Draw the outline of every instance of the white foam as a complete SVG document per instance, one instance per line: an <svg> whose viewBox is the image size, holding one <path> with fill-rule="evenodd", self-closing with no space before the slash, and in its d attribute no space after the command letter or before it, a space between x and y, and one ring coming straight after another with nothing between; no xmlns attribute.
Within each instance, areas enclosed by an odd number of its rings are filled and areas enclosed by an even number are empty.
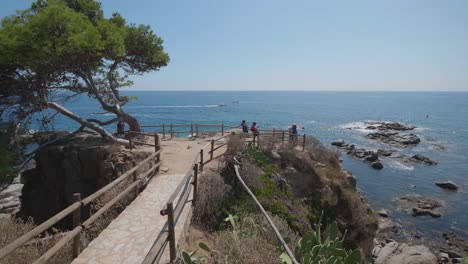
<svg viewBox="0 0 468 264"><path fill-rule="evenodd" d="M152 108L205 108L220 107L217 105L160 105L156 106L127 106L127 108L143 109Z"/></svg>
<svg viewBox="0 0 468 264"><path fill-rule="evenodd" d="M401 170L410 171L414 170L414 167L395 160L393 159L386 159L387 162L389 166L390 167Z"/></svg>

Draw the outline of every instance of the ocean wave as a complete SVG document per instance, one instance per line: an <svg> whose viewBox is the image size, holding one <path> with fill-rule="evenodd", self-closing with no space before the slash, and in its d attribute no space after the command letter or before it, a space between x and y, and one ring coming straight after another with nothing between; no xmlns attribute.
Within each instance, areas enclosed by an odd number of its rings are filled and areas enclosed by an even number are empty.
<svg viewBox="0 0 468 264"><path fill-rule="evenodd" d="M220 107L217 105L159 105L157 106L127 106L126 108L138 109L142 109L159 108L205 108Z"/></svg>
<svg viewBox="0 0 468 264"><path fill-rule="evenodd" d="M93 112L93 113L90 114L94 116L96 115L97 116L117 116L113 113L97 113Z"/></svg>
<svg viewBox="0 0 468 264"><path fill-rule="evenodd" d="M399 170L411 171L414 170L414 167L392 159L384 159L386 160L389 167Z"/></svg>

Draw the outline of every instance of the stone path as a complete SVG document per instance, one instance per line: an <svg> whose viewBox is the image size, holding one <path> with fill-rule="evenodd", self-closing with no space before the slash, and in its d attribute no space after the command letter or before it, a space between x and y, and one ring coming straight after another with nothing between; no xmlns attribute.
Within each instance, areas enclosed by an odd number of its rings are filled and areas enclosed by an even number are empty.
<svg viewBox="0 0 468 264"><path fill-rule="evenodd" d="M141 263L150 249L153 243L165 224L167 217L160 215L160 210L165 209L165 204L175 189L191 166L196 154L202 146L209 142L209 139L199 139L194 141L190 141L186 139L174 139L161 142L163 150L161 154L162 164L160 173L150 181L144 191L115 219L108 226L96 239L95 238L72 263L76 264L89 263L103 264L132 263ZM176 242L184 231L184 223L188 220L191 213L191 206L187 205L184 209L176 226ZM166 247L166 251L161 260L161 263L168 263L168 247ZM167 174L163 172L167 169Z"/></svg>

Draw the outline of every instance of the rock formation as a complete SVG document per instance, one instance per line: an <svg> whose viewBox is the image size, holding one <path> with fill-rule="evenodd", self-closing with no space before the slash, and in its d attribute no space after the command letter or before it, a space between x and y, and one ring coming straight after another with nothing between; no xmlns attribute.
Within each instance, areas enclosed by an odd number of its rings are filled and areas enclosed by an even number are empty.
<svg viewBox="0 0 468 264"><path fill-rule="evenodd" d="M379 132L369 133L366 137L373 140L376 140L383 143L400 147L406 147L416 145L420 143L420 138L416 135L412 133L406 134L402 134L397 132L393 132L383 131L384 132Z"/></svg>
<svg viewBox="0 0 468 264"><path fill-rule="evenodd" d="M110 144L99 137L85 135L58 141L42 149L35 155L36 167L23 173L24 187L22 193L22 207L20 215L24 217L32 217L38 223L43 222L72 203L74 193L81 193L82 199L88 196L114 179L133 166L133 162L137 162L147 157L150 153L136 151L130 152L120 145ZM84 210L83 218L86 218L86 210Z"/></svg>
<svg viewBox="0 0 468 264"><path fill-rule="evenodd" d="M440 209L441 209L443 205L440 201L433 199L424 197L417 195L407 195L398 198L394 200L402 211L406 212L414 216L425 215L429 215L433 217L440 217L441 215Z"/></svg>

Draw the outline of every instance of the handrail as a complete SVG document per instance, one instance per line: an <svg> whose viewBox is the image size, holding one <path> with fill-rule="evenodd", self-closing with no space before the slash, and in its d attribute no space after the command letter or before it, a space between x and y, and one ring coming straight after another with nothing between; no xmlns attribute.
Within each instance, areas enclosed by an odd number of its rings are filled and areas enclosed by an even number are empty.
<svg viewBox="0 0 468 264"><path fill-rule="evenodd" d="M0 259L2 259L18 248L22 246L33 238L39 235L72 213L76 212L96 199L126 179L132 174L134 178L134 182L118 195L108 202L99 210L89 218L82 225L78 225L57 243L38 259L33 263L44 263L68 242L76 237L82 230L86 230L95 220L125 195L135 188L141 183L141 179L136 179L136 171L153 159L157 157L157 163L144 173L143 179L160 167L160 155L161 151L159 141L155 143L155 152L144 160L140 162L122 175L81 201L75 202L35 228L15 240L6 246L0 249Z"/></svg>
<svg viewBox="0 0 468 264"><path fill-rule="evenodd" d="M167 215L168 219L146 256L143 262L145 264L156 263L161 257L167 244L170 246L170 257L171 261L175 260L175 237L174 226L176 225L185 205L192 188L196 189L197 174L202 168L202 164L206 164L212 160L212 156L206 163L202 163L204 155L202 157L203 152L207 147L211 146L214 141L218 141L231 135L231 133L211 141L201 147L199 152L195 155L191 168L180 182L166 203L167 207L161 211L161 215ZM172 207L177 197L179 197L175 208ZM200 159L200 169L197 165ZM196 200L195 193L192 199ZM220 146L228 145L225 143ZM189 181L194 178L193 182ZM169 224L172 220L173 222ZM215 149L221 148L219 147Z"/></svg>
<svg viewBox="0 0 468 264"><path fill-rule="evenodd" d="M266 211L256 197L251 191L245 183L240 175L239 170L239 165L234 165L235 172L238 179L244 188L247 192L252 198L255 202L267 220L274 231L276 235L284 247L286 251L293 263L298 264L300 263L296 260L294 255L281 235L277 228L274 224L272 220ZM237 159L234 158L236 162L240 164L237 160Z"/></svg>

